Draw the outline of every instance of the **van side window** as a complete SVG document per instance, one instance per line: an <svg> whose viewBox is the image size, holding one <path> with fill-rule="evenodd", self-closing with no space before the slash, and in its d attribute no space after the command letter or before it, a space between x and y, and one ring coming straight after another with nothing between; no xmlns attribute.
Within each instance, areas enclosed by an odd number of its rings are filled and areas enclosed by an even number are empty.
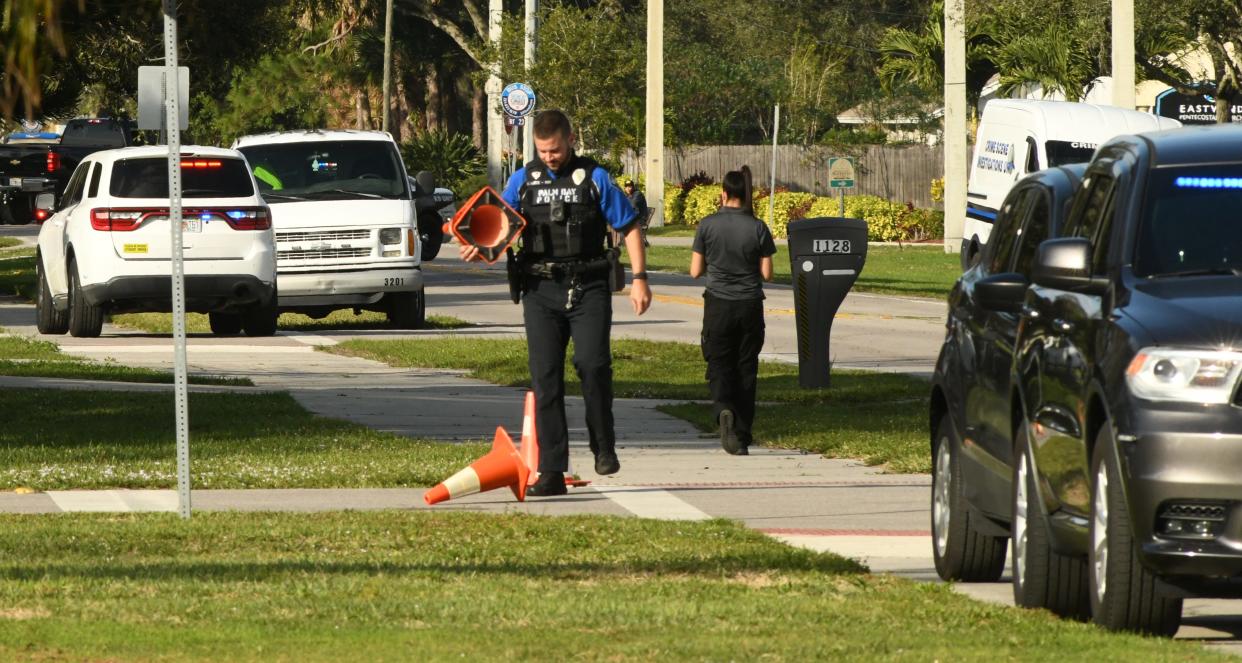
<svg viewBox="0 0 1242 663"><path fill-rule="evenodd" d="M1083 179L1082 188L1078 191L1065 228L1064 236L1093 238L1099 225L1105 208L1112 197L1115 182L1110 175L1099 171L1090 173Z"/></svg>
<svg viewBox="0 0 1242 663"><path fill-rule="evenodd" d="M1041 169L1038 154L1037 145L1033 137L1026 137L1027 153L1025 172L1030 173L1035 172Z"/></svg>

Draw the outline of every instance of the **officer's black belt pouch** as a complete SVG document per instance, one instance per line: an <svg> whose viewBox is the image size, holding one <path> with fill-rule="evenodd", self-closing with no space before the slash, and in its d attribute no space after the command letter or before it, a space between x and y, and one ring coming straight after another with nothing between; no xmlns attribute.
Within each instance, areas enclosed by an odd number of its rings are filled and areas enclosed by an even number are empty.
<svg viewBox="0 0 1242 663"><path fill-rule="evenodd" d="M512 248L506 248L506 269L511 299L515 305L519 303L525 290L525 270L522 264L524 261L513 252Z"/></svg>
<svg viewBox="0 0 1242 663"><path fill-rule="evenodd" d="M606 250L605 257L608 263L608 279L610 291L615 292L619 292L624 289L625 285L624 267L620 258L620 248L613 247Z"/></svg>

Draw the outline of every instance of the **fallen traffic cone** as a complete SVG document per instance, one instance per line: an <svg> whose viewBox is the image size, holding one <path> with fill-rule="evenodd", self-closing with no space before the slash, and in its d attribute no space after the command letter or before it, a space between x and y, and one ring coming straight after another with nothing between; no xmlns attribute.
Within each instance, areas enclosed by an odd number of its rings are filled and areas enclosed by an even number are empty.
<svg viewBox="0 0 1242 663"><path fill-rule="evenodd" d="M525 398L523 422L519 453L529 470L528 485L532 485L538 480L539 450L537 430L535 415L535 396L533 391L528 391ZM565 485L572 487L580 487L589 485L590 481L574 478L572 467L566 474Z"/></svg>
<svg viewBox="0 0 1242 663"><path fill-rule="evenodd" d="M467 467L426 492L423 497L427 504L432 505L454 498L509 486L519 501L524 501L530 472L505 429L498 426L491 451Z"/></svg>

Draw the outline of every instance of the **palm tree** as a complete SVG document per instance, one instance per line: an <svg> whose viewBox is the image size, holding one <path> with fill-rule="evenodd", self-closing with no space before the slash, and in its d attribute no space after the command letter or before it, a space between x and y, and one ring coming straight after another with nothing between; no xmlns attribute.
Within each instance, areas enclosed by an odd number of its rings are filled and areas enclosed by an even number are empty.
<svg viewBox="0 0 1242 663"><path fill-rule="evenodd" d="M1046 92L1061 92L1068 101L1081 101L1088 86L1098 75L1095 58L1090 54L1088 44L1078 38L1072 29L1058 20L1047 23L1039 31L1020 30L1009 26L995 51L995 59L1000 71L1000 93L1006 96L1027 85L1039 85Z"/></svg>
<svg viewBox="0 0 1242 663"><path fill-rule="evenodd" d="M888 28L881 40L882 63L877 73L890 86L900 83L912 84L932 95L943 87L944 41L944 0L936 0L931 6L922 30L916 32L899 28ZM995 44L991 22L985 18L966 21L967 97L971 108L976 107L983 86L998 71L993 59Z"/></svg>

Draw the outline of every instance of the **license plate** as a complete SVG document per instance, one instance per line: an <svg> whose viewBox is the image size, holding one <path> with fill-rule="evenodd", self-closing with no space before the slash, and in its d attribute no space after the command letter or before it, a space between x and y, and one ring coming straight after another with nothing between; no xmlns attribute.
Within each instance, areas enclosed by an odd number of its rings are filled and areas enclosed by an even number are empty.
<svg viewBox="0 0 1242 663"><path fill-rule="evenodd" d="M198 218L188 218L182 220L182 233L201 233L202 229L202 220Z"/></svg>
<svg viewBox="0 0 1242 663"><path fill-rule="evenodd" d="M10 178L9 182L10 186L17 187L22 187L22 179L17 177L13 177L15 178Z"/></svg>
<svg viewBox="0 0 1242 663"><path fill-rule="evenodd" d="M813 241L813 251L816 253L827 253L842 254L851 252L851 244L850 240L831 239L818 239Z"/></svg>

